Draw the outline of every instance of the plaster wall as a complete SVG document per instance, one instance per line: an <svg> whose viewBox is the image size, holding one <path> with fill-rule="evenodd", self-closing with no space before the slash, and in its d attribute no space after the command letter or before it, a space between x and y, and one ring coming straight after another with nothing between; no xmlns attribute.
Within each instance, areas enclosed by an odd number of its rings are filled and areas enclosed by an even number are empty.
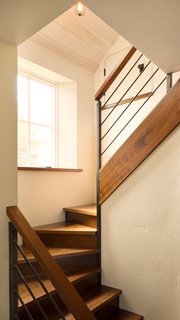
<svg viewBox="0 0 180 320"><path fill-rule="evenodd" d="M6 207L18 204L17 203L17 182L16 145L16 129L17 125L16 116L16 83L17 61L17 52L16 47L1 41L0 42L0 118L0 148L1 152L0 163L0 233L0 259L1 263L0 282L1 286L0 305L0 319L5 320L9 319L9 260L8 247L9 243L8 238L8 219L6 213Z"/></svg>
<svg viewBox="0 0 180 320"><path fill-rule="evenodd" d="M45 48L29 40L19 47L18 52L19 56L70 79L76 82L77 88L77 118L77 142L77 167L83 169L81 173L44 172L22 171L18 172L18 203L19 207L32 225L38 225L63 220L64 216L62 210L64 206L78 205L87 203L91 203L95 201L95 123L94 119L95 115L95 110L93 97L94 93L94 79L92 73L65 59ZM67 147L69 142L67 140Z"/></svg>
<svg viewBox="0 0 180 320"><path fill-rule="evenodd" d="M178 126L166 139L126 180L111 196L102 206L102 251L103 283L107 285L114 286L122 289L121 306L125 309L131 310L144 315L144 320L171 319L176 320L180 319L180 258L179 254L180 240L179 230L180 222L180 202L179 198L180 190L180 150L179 146L180 136L180 126Z"/></svg>

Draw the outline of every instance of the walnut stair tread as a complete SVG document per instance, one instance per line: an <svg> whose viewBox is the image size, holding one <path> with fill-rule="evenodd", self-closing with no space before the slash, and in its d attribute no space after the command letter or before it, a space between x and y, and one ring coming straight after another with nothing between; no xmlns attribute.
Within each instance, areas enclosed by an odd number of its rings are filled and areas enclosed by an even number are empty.
<svg viewBox="0 0 180 320"><path fill-rule="evenodd" d="M34 229L38 234L42 233L51 234L85 234L92 235L96 234L97 229L95 228L89 227L82 225L64 221L56 223L35 227Z"/></svg>

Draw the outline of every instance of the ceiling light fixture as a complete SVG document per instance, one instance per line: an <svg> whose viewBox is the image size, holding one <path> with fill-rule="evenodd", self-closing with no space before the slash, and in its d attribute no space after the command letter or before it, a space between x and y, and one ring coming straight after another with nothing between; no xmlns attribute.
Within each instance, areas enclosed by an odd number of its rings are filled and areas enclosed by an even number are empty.
<svg viewBox="0 0 180 320"><path fill-rule="evenodd" d="M79 16L83 16L85 13L85 8L84 4L80 1L78 1L75 7L75 13Z"/></svg>

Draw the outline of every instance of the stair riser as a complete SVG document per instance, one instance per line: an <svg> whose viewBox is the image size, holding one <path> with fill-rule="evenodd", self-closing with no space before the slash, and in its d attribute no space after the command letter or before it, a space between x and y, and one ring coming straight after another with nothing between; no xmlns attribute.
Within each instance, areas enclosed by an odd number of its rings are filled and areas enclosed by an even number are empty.
<svg viewBox="0 0 180 320"><path fill-rule="evenodd" d="M80 270L98 266L98 254L87 254L89 255L84 255L78 256L59 258L55 259L56 261L61 267L65 272L68 272ZM18 265L18 266L23 275L27 278L31 278L34 276L33 275L30 269L26 263L22 263ZM41 268L39 264L35 261L31 263L32 264L38 274L43 275L42 269Z"/></svg>
<svg viewBox="0 0 180 320"><path fill-rule="evenodd" d="M119 298L114 299L113 301L106 305L101 309L94 313L96 318L99 320L103 320L108 319L108 317L119 308ZM110 317L109 319L110 320Z"/></svg>
<svg viewBox="0 0 180 320"><path fill-rule="evenodd" d="M80 270L93 267L97 267L98 265L98 254L94 254L92 255L87 255L76 257L74 257L66 259L60 259L58 262L64 271L67 272L78 270Z"/></svg>
<svg viewBox="0 0 180 320"><path fill-rule="evenodd" d="M39 236L46 246L51 246L63 248L77 248L96 249L97 247L97 236L95 235L86 235L64 234L50 234L38 233Z"/></svg>
<svg viewBox="0 0 180 320"><path fill-rule="evenodd" d="M97 226L97 218L94 216L88 215L84 215L80 213L70 212L66 211L65 214L65 218L67 222L74 222L90 227L96 228Z"/></svg>

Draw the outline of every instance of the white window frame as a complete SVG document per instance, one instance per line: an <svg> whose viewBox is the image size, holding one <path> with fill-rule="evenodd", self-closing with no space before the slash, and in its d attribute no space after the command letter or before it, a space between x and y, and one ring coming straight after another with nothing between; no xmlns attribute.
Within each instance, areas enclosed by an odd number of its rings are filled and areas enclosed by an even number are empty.
<svg viewBox="0 0 180 320"><path fill-rule="evenodd" d="M31 79L36 81L53 87L54 89L54 96L53 121L52 129L53 127L52 147L53 148L52 155L53 161L52 168L55 167L59 167L59 153L58 140L59 134L58 130L59 126L59 119L58 102L57 104L58 98L58 83L44 77L38 74L35 74L23 69L19 69L18 75L26 78L29 80L29 84ZM30 121L30 98L28 98L28 110L29 114L28 117L28 121L19 119L18 115L17 118L18 118L18 122L20 121L28 123L30 129L30 124L35 124L43 127L49 127L51 126L41 124L39 123L34 123ZM33 167L29 164L28 164L24 166L27 167ZM28 94L30 93L30 89L28 87ZM30 147L29 149L29 160L30 158ZM30 140L30 138L30 131L28 136ZM42 167L40 165L36 167ZM30 145L30 141L29 142L29 147Z"/></svg>

